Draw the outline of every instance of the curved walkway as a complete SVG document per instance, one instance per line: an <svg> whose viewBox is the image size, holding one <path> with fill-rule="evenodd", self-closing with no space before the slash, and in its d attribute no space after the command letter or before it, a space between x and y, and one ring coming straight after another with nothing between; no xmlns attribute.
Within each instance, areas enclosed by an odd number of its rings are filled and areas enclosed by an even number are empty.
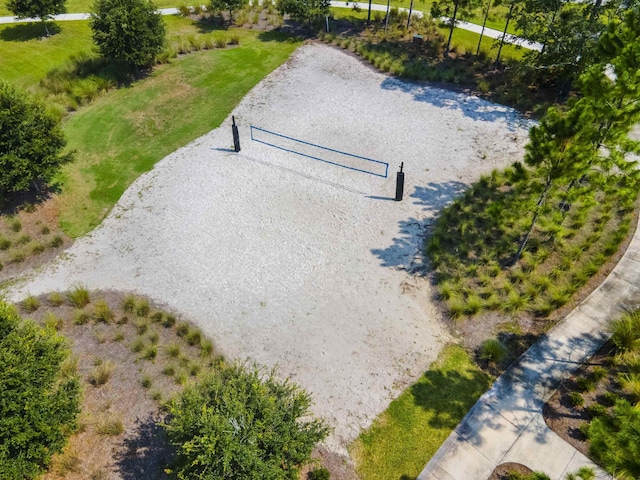
<svg viewBox="0 0 640 480"><path fill-rule="evenodd" d="M585 465L595 468L598 479L612 478L546 426L542 413L543 406L563 381L595 353L609 337L606 326L627 309L640 306L640 226L622 259L603 283L560 323L533 346L495 382L491 389L482 396L444 443L419 476L418 480L486 480L496 466L506 462L519 462L535 470L544 471L553 479L559 479Z"/></svg>

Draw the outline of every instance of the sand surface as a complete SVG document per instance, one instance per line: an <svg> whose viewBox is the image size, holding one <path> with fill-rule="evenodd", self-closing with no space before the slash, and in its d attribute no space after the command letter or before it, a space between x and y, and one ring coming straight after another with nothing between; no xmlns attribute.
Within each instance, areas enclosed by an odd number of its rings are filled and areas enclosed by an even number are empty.
<svg viewBox="0 0 640 480"><path fill-rule="evenodd" d="M268 366L278 365L283 376L288 375L314 395L314 413L324 417L336 428L327 445L340 452L402 389L428 367L449 337L431 302L432 288L422 275L421 243L435 212L482 174L521 158L529 124L513 110L462 94L393 79L376 72L352 56L326 45L307 44L245 97L233 112L240 127L242 152L232 153L231 120L159 162L152 171L141 176L126 192L105 221L94 232L78 240L62 257L14 286L8 294L10 300L84 284L91 288L135 291L163 302L200 326L226 356L241 359L249 358ZM250 140L250 125L342 151L390 163L387 179L332 165ZM260 138L303 153L377 173L385 166L266 134ZM395 173L402 161L407 175L403 202L391 201L395 193Z"/></svg>

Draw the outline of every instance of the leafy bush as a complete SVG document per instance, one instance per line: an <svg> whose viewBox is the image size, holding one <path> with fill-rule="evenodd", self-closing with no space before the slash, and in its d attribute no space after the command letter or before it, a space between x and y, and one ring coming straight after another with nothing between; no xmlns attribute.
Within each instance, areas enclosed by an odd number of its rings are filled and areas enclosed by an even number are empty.
<svg viewBox="0 0 640 480"><path fill-rule="evenodd" d="M314 445L328 435L328 428L321 420L308 420L311 399L309 395L290 382L276 380L274 370L267 374L256 367L247 367L235 365L207 376L201 383L185 388L182 394L169 404L169 421L165 426L171 443L177 448L177 458L172 469L179 479L196 478L222 478L231 479L264 478L297 480L299 468L310 461L310 455Z"/></svg>
<svg viewBox="0 0 640 480"><path fill-rule="evenodd" d="M322 468L317 468L309 472L307 476L308 480L329 480L330 478L330 472L327 468L321 467Z"/></svg>
<svg viewBox="0 0 640 480"><path fill-rule="evenodd" d="M93 40L103 58L113 61L136 66L148 66L152 64L156 55L162 51L165 41L165 25L161 15L151 0L96 0L93 13L90 22L90 26L93 32Z"/></svg>
<svg viewBox="0 0 640 480"><path fill-rule="evenodd" d="M39 181L48 182L57 172L61 166L71 161L73 156L69 153L62 155L66 142L60 124L59 118L49 112L44 104L36 100L4 81L0 81L0 172L0 197L3 192L15 192L27 190L35 182Z"/></svg>
<svg viewBox="0 0 640 480"><path fill-rule="evenodd" d="M580 407L584 405L584 398L580 392L574 392L576 391L569 393L569 400L572 406L575 407Z"/></svg>
<svg viewBox="0 0 640 480"><path fill-rule="evenodd" d="M75 374L62 375L61 365L69 355L69 350L64 339L53 331L40 328L30 321L22 322L14 308L0 301L0 390L2 394L0 404L0 479L28 479L37 477L50 461L53 454L61 451L66 442L66 438L75 430L77 416L79 412L80 384Z"/></svg>
<svg viewBox="0 0 640 480"><path fill-rule="evenodd" d="M621 353L625 353L640 350L640 309L632 312L628 312L619 319L612 321L610 327L612 334L612 340L617 350Z"/></svg>
<svg viewBox="0 0 640 480"><path fill-rule="evenodd" d="M588 428L588 437L590 441L590 451L596 461L600 463L611 473L615 473L617 478L640 478L640 438L637 433L640 429L640 406L631 404L622 398L615 403L612 416L600 416L593 419Z"/></svg>
<svg viewBox="0 0 640 480"><path fill-rule="evenodd" d="M482 345L480 349L480 358L487 361L492 362L498 363L502 361L505 357L507 353L506 347L496 339L487 339Z"/></svg>

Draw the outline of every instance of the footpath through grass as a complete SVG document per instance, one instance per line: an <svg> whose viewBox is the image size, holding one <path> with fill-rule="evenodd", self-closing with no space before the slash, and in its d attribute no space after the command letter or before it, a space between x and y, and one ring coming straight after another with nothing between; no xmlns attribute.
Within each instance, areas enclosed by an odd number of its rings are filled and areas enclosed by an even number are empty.
<svg viewBox="0 0 640 480"><path fill-rule="evenodd" d="M490 385L492 379L478 368L462 347L452 345L443 350L438 359L414 385L406 389L399 398L393 401L368 430L361 434L352 447L352 452L361 480L380 480L416 478L429 460L479 397Z"/></svg>

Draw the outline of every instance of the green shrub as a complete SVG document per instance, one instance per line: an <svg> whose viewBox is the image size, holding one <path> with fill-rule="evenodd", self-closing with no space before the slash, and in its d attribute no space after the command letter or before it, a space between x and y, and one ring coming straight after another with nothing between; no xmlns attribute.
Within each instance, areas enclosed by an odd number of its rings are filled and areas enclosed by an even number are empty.
<svg viewBox="0 0 640 480"><path fill-rule="evenodd" d="M135 353L139 353L143 350L145 346L145 341L141 338L139 337L131 344L130 349Z"/></svg>
<svg viewBox="0 0 640 480"><path fill-rule="evenodd" d="M145 299L141 299L136 305L135 308L135 312L137 316L142 317L147 317L150 313L150 308L149 301Z"/></svg>
<svg viewBox="0 0 640 480"><path fill-rule="evenodd" d="M321 468L316 468L310 471L307 476L308 480L329 480L330 478L330 472L327 468L323 467L319 467Z"/></svg>
<svg viewBox="0 0 640 480"><path fill-rule="evenodd" d="M64 301L63 295L58 292L52 292L48 297L48 301L51 306L57 307L61 305Z"/></svg>
<svg viewBox="0 0 640 480"><path fill-rule="evenodd" d="M130 294L127 294L122 301L121 307L124 312L129 313L134 313L137 301L135 296Z"/></svg>
<svg viewBox="0 0 640 480"><path fill-rule="evenodd" d="M106 384L110 379L114 369L115 365L110 361L103 362L96 365L89 375L88 380L90 384L96 387Z"/></svg>
<svg viewBox="0 0 640 480"><path fill-rule="evenodd" d="M62 237L63 236L57 235L53 237L49 243L49 246L52 248L57 248L63 245L64 241Z"/></svg>
<svg viewBox="0 0 640 480"><path fill-rule="evenodd" d="M640 437L638 433L640 429L640 407L631 404L625 400L621 399L616 402L611 416L606 415L594 418L588 426L588 437L590 441L590 453L597 462L604 466L607 471L615 474L616 478L640 478Z"/></svg>
<svg viewBox="0 0 640 480"><path fill-rule="evenodd" d="M595 390L595 383L592 379L584 377L581 377L577 378L576 383L578 391L583 392L590 392L594 390Z"/></svg>
<svg viewBox="0 0 640 480"><path fill-rule="evenodd" d="M173 343L167 346L167 355L172 358L177 358L180 356L181 352L181 348L179 344L177 343Z"/></svg>
<svg viewBox="0 0 640 480"><path fill-rule="evenodd" d="M144 375L141 381L141 385L146 389L150 388L152 384L152 379L148 375Z"/></svg>
<svg viewBox="0 0 640 480"><path fill-rule="evenodd" d="M176 335L180 337L185 337L189 334L190 330L189 325L185 323L180 323L176 328Z"/></svg>
<svg viewBox="0 0 640 480"><path fill-rule="evenodd" d="M325 438L329 430L323 422L309 419L310 396L291 382L281 382L276 379L273 371L267 374L255 367L249 368L236 365L209 375L198 384L187 386L184 392L169 403L169 421L165 426L170 442L177 448L177 457L171 472L179 478L194 478L206 475L212 478L273 478L297 480L299 469L310 461L310 454L316 443Z"/></svg>
<svg viewBox="0 0 640 480"><path fill-rule="evenodd" d="M106 419L100 421L96 423L95 428L96 432L101 435L106 436L118 436L124 433L124 425L120 419Z"/></svg>
<svg viewBox="0 0 640 480"><path fill-rule="evenodd" d="M148 329L149 325L146 320L142 319L136 322L135 328L138 335L142 335L146 333Z"/></svg>
<svg viewBox="0 0 640 480"><path fill-rule="evenodd" d="M640 310L636 310L625 314L620 318L611 322L610 328L612 333L612 340L618 352L625 353L640 350Z"/></svg>
<svg viewBox="0 0 640 480"><path fill-rule="evenodd" d="M176 319L175 315L168 313L164 315L162 322L163 327L168 328L172 328L176 323Z"/></svg>
<svg viewBox="0 0 640 480"><path fill-rule="evenodd" d="M114 321L115 315L105 300L101 300L95 303L93 315L96 320L106 323L110 323Z"/></svg>
<svg viewBox="0 0 640 480"><path fill-rule="evenodd" d="M22 321L14 308L0 301L0 373L0 390L2 394L0 405L0 479L36 478L47 467L53 454L60 452L66 443L66 438L77 428L77 416L80 410L80 384L72 369L67 376L63 375L62 365L69 357L69 349L63 337L51 330L44 330L30 321Z"/></svg>
<svg viewBox="0 0 640 480"><path fill-rule="evenodd" d="M83 308L91 302L91 298L89 290L85 286L77 285L72 291L68 293L67 297L72 305L79 309Z"/></svg>
<svg viewBox="0 0 640 480"><path fill-rule="evenodd" d="M32 313L39 309L40 305L40 300L36 297L35 297L30 294L29 294L22 303L22 307L26 312L31 313Z"/></svg>
<svg viewBox="0 0 640 480"><path fill-rule="evenodd" d="M91 318L89 313L81 309L76 309L74 312L74 324L77 325L83 325L87 323L90 319Z"/></svg>
<svg viewBox="0 0 640 480"><path fill-rule="evenodd" d="M607 409L605 406L598 403L595 403L588 406L587 410L592 418L597 417L603 416L607 415Z"/></svg>
<svg viewBox="0 0 640 480"><path fill-rule="evenodd" d="M569 394L569 398L570 404L574 407L580 407L584 405L584 399L581 393L577 392L574 391Z"/></svg>
<svg viewBox="0 0 640 480"><path fill-rule="evenodd" d="M506 357L507 351L506 347L497 339L489 339L482 343L480 350L480 358L490 362L499 363Z"/></svg>
<svg viewBox="0 0 640 480"><path fill-rule="evenodd" d="M193 346L196 345L200 344L202 337L200 331L194 328L195 329L190 330L186 337L185 337L188 344Z"/></svg>
<svg viewBox="0 0 640 480"><path fill-rule="evenodd" d="M0 236L0 250L7 250L9 249L11 245L11 241L10 240Z"/></svg>
<svg viewBox="0 0 640 480"><path fill-rule="evenodd" d="M45 314L44 321L45 328L56 330L60 330L63 325L63 320L55 315L54 313L49 311Z"/></svg>
<svg viewBox="0 0 640 480"><path fill-rule="evenodd" d="M157 355L157 346L155 345L150 345L145 351L142 356L143 360L154 361Z"/></svg>

